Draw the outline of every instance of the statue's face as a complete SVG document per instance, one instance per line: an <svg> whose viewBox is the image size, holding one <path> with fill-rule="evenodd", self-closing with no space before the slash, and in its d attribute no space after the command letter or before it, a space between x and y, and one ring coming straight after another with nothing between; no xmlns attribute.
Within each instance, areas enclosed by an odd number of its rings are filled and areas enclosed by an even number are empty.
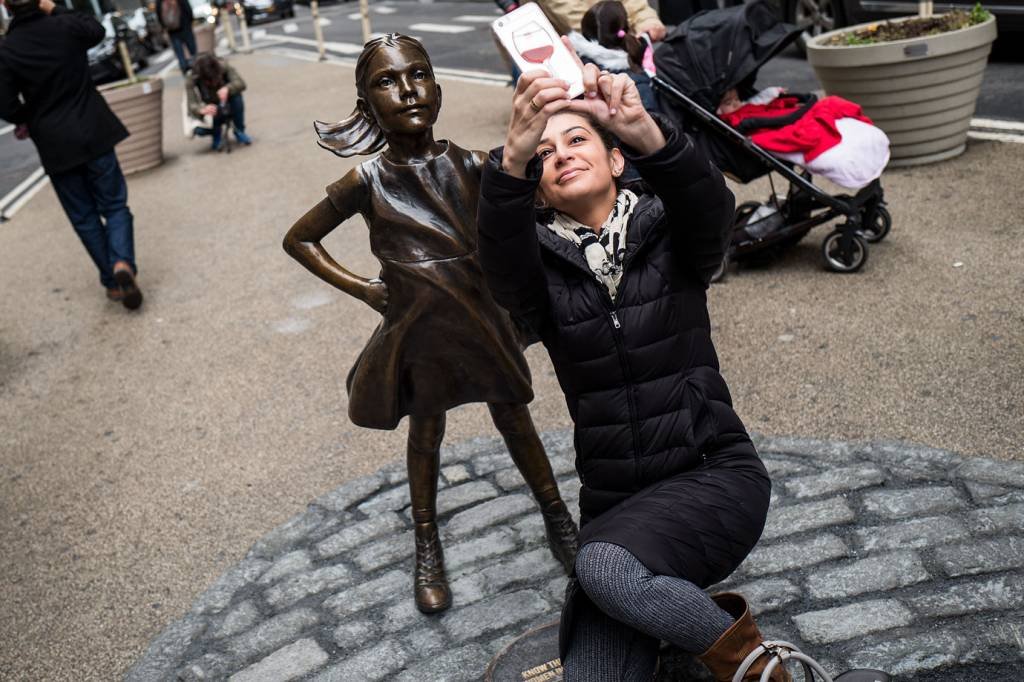
<svg viewBox="0 0 1024 682"><path fill-rule="evenodd" d="M364 96L371 115L385 133L413 134L426 131L436 122L440 105L440 93L429 65L415 48L400 45L381 47L371 60L366 70Z"/></svg>

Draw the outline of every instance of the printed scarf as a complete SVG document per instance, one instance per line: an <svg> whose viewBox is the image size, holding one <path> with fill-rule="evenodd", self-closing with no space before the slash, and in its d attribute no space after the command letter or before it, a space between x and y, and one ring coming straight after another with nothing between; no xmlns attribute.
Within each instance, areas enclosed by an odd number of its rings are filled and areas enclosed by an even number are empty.
<svg viewBox="0 0 1024 682"><path fill-rule="evenodd" d="M556 210L553 221L547 226L557 235L578 245L595 277L608 291L611 298L614 302L622 275L622 263L626 248L626 235L629 219L637 204L637 196L630 190L624 189L619 191L614 207L602 225L599 235L589 227Z"/></svg>

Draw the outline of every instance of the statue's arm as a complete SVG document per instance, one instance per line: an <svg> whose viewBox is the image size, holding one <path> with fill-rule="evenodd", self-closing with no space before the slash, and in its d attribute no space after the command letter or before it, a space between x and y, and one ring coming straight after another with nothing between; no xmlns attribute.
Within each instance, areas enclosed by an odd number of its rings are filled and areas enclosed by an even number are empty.
<svg viewBox="0 0 1024 682"><path fill-rule="evenodd" d="M365 189L357 172L353 170L332 187L332 198L325 198L306 213L290 228L283 241L285 251L316 276L347 294L365 302L382 314L387 304L387 288L380 280L363 278L342 267L320 243L330 232L358 211L365 197Z"/></svg>

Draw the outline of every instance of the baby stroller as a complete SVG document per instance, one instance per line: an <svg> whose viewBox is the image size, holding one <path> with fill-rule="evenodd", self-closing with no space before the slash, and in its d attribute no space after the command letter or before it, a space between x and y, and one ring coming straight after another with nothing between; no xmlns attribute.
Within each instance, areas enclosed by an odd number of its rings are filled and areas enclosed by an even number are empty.
<svg viewBox="0 0 1024 682"><path fill-rule="evenodd" d="M754 94L758 69L797 38L802 29L780 22L775 10L767 0L755 0L745 5L699 13L674 29L656 49L654 57L657 73L651 78L662 111L691 135L696 143L723 172L742 184L775 171L790 183L783 197L774 192L767 202L745 202L736 209L731 246L715 279L723 277L730 261L743 260L789 247L800 241L811 229L837 218L844 219L822 242L822 253L827 269L846 273L858 271L867 260L868 244L883 240L891 228L891 218L885 207L881 183L876 179L852 195L831 195L812 183L811 173L773 155L714 114L724 94L734 88L743 100Z"/></svg>

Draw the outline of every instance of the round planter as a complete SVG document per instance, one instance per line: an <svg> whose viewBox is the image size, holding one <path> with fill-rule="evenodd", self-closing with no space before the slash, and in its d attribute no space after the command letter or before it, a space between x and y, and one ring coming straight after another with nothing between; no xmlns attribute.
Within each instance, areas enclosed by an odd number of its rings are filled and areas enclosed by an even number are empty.
<svg viewBox="0 0 1024 682"><path fill-rule="evenodd" d="M830 37L879 23L874 22L847 27L817 36L807 42L807 58L826 92L855 102L890 137L892 157L889 166L907 166L933 162L957 156L965 150L967 134L992 44L997 34L995 18L991 16L987 21L967 28L932 36L866 45L824 45ZM907 17L895 20L900 23L917 17Z"/></svg>
<svg viewBox="0 0 1024 682"><path fill-rule="evenodd" d="M202 23L194 25L193 30L196 42L197 53L211 52L215 52L215 28L213 24L204 20Z"/></svg>
<svg viewBox="0 0 1024 682"><path fill-rule="evenodd" d="M129 84L126 80L99 87L107 103L131 134L114 148L123 173L128 174L154 167L163 162L162 147L163 81L157 77Z"/></svg>

